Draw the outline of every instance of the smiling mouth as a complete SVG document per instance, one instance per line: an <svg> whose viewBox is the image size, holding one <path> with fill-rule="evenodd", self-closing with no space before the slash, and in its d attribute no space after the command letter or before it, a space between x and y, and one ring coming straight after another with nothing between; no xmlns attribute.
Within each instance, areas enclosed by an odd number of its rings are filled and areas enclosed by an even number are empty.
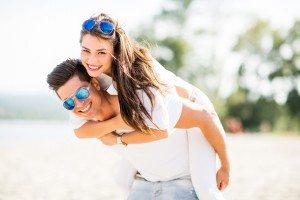
<svg viewBox="0 0 300 200"><path fill-rule="evenodd" d="M88 69L92 71L100 70L99 69L103 66L101 65L102 66L89 65L88 64Z"/></svg>
<svg viewBox="0 0 300 200"><path fill-rule="evenodd" d="M89 104L79 111L79 112L84 113L88 112L90 110L91 106L92 103L90 102Z"/></svg>

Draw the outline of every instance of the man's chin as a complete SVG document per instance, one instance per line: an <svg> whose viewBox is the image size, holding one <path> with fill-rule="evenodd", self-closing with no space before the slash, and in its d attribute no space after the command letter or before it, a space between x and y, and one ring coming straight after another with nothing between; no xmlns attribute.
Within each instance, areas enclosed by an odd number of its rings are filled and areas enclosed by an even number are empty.
<svg viewBox="0 0 300 200"><path fill-rule="evenodd" d="M86 120L91 120L95 121L95 116L91 115L79 114L77 114L77 116Z"/></svg>
<svg viewBox="0 0 300 200"><path fill-rule="evenodd" d="M96 116L86 116L88 117L83 117L87 120L97 121L98 120L94 117Z"/></svg>

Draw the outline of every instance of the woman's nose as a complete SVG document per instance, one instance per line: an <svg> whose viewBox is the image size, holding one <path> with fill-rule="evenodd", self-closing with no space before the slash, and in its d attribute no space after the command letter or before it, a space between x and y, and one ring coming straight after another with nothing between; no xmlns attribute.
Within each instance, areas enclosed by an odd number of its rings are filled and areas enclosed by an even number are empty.
<svg viewBox="0 0 300 200"><path fill-rule="evenodd" d="M88 59L89 63L94 64L97 59L95 55L90 55Z"/></svg>

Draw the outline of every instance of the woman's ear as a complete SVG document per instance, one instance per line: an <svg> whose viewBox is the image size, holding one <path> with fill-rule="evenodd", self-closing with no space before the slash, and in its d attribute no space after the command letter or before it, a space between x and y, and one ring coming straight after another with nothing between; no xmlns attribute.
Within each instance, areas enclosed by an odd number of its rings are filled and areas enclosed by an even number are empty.
<svg viewBox="0 0 300 200"><path fill-rule="evenodd" d="M91 81L91 83L96 89L98 91L101 89L100 84L97 78L92 78Z"/></svg>

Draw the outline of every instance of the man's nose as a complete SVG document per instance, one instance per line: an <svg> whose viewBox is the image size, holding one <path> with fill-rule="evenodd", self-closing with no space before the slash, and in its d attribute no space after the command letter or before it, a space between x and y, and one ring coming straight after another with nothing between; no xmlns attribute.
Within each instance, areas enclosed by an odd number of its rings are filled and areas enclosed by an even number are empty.
<svg viewBox="0 0 300 200"><path fill-rule="evenodd" d="M77 108L81 108L84 104L85 100L81 100L76 98L75 102L76 100L76 104Z"/></svg>

